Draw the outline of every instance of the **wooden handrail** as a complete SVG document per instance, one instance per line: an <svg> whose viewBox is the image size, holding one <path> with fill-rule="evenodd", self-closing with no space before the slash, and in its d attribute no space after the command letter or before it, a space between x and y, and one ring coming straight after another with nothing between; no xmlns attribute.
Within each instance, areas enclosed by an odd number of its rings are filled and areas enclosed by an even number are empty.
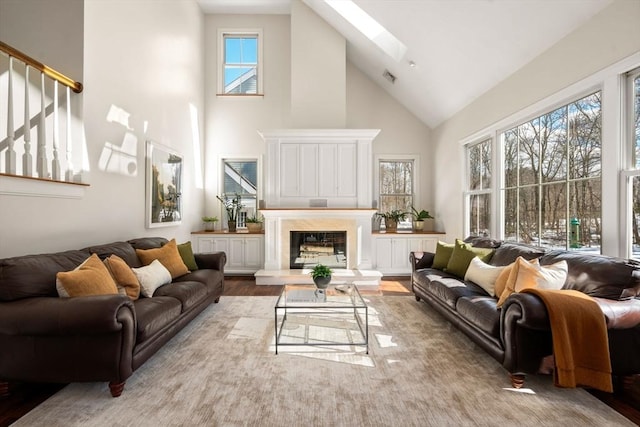
<svg viewBox="0 0 640 427"><path fill-rule="evenodd" d="M34 68L66 86L70 87L75 93L81 93L83 89L82 83L76 81L38 61L10 46L0 41L0 50Z"/></svg>

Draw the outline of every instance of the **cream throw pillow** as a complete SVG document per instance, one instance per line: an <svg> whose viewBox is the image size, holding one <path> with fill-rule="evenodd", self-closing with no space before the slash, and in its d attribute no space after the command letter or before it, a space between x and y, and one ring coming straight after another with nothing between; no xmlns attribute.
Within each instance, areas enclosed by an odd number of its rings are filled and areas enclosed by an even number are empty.
<svg viewBox="0 0 640 427"><path fill-rule="evenodd" d="M171 277L174 278L190 273L188 269L181 257L177 247L176 240L173 239L160 248L147 249L147 250L136 249L136 253L144 265L149 265L154 260L159 260L166 269L171 273Z"/></svg>
<svg viewBox="0 0 640 427"><path fill-rule="evenodd" d="M171 283L172 279L170 273L159 260L156 259L146 266L138 268L132 268L132 270L136 276L141 286L141 294L146 297L152 297L156 289L166 284Z"/></svg>
<svg viewBox="0 0 640 427"><path fill-rule="evenodd" d="M111 255L103 261L109 272L115 281L119 291L119 293L123 293L128 296L132 300L138 300L140 293L140 284L135 274L126 262L121 258L116 255Z"/></svg>
<svg viewBox="0 0 640 427"><path fill-rule="evenodd" d="M564 285L568 272L568 266L565 260L551 265L541 266L537 258L529 262L522 257L518 257L510 271L504 290L500 296L497 307L501 307L505 301L512 293L521 291L524 289L537 287L541 289L561 289Z"/></svg>
<svg viewBox="0 0 640 427"><path fill-rule="evenodd" d="M504 266L493 266L486 263L477 257L474 257L471 261L465 274L464 280L470 281L475 283L484 289L490 296L495 296L495 284L498 277L506 267Z"/></svg>
<svg viewBox="0 0 640 427"><path fill-rule="evenodd" d="M60 272L56 274L56 287L60 297L72 297L101 295L118 294L118 290L116 284L107 269L96 254L93 254L74 270L67 272Z"/></svg>

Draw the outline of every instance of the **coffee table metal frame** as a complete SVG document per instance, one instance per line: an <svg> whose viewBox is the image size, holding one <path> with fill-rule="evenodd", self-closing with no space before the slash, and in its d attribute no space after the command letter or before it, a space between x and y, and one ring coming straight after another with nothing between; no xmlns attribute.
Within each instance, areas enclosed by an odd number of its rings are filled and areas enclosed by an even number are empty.
<svg viewBox="0 0 640 427"><path fill-rule="evenodd" d="M275 354L278 355L278 346L365 346L368 355L368 307L354 283L347 286L347 292L341 293L331 286L322 292L317 292L314 285L285 285L274 307L275 323ZM347 313L352 313L362 337L362 341L350 342L310 342L305 334L304 342L281 342L282 331L290 313L297 315L316 315L329 316L333 314L343 316ZM309 298L291 298L295 291L303 291L296 296L305 295Z"/></svg>

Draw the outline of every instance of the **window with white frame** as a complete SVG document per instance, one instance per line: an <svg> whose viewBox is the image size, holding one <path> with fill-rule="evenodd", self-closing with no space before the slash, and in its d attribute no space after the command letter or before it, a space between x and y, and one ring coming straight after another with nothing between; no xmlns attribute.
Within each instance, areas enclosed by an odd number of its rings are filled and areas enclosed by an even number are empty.
<svg viewBox="0 0 640 427"><path fill-rule="evenodd" d="M468 215L466 228L469 235L476 236L490 236L491 221L492 177L492 139L487 139L480 142L466 145L467 172L467 186L465 194L466 210Z"/></svg>
<svg viewBox="0 0 640 427"><path fill-rule="evenodd" d="M501 138L503 146L504 176L502 192L503 204L503 230L505 240L518 241L550 247L600 251L602 210L601 165L601 92L598 91L555 109L503 132Z"/></svg>
<svg viewBox="0 0 640 427"><path fill-rule="evenodd" d="M258 175L257 166L257 160L253 159L245 160L247 159L223 159L222 163L223 171L223 199L230 200L240 195L242 209L237 214L236 226L240 228L246 227L246 219L257 215L257 204L258 184L257 179ZM226 215L224 210L222 214ZM225 221L229 218L225 217Z"/></svg>
<svg viewBox="0 0 640 427"><path fill-rule="evenodd" d="M415 196L414 191L415 159L410 158L406 159L379 159L378 164L378 172L379 204L378 211L381 213L388 213L396 210L406 213L405 220L398 223L398 228L411 228L411 208L414 204L414 200Z"/></svg>
<svg viewBox="0 0 640 427"><path fill-rule="evenodd" d="M628 186L627 191L627 205L630 211L628 215L630 223L629 228L630 235L628 239L627 250L629 256L636 259L640 258L640 67L626 74L625 98L626 136L628 151L628 158L626 174Z"/></svg>
<svg viewBox="0 0 640 427"><path fill-rule="evenodd" d="M219 30L219 37L220 42L219 51L219 86L218 93L225 95L255 95L263 93L262 82L262 61L261 30L236 31L226 30Z"/></svg>

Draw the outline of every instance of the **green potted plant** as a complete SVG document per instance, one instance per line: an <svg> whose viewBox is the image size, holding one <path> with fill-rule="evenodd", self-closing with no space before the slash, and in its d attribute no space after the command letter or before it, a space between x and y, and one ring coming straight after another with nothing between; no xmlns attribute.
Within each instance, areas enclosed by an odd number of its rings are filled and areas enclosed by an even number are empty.
<svg viewBox="0 0 640 427"><path fill-rule="evenodd" d="M412 206L413 226L414 230L424 230L424 225L426 220L435 218L427 211L423 209L419 211Z"/></svg>
<svg viewBox="0 0 640 427"><path fill-rule="evenodd" d="M312 269L310 273L317 288L322 289L327 288L331 280L332 276L331 276L333 271L327 266L319 263Z"/></svg>
<svg viewBox="0 0 640 427"><path fill-rule="evenodd" d="M245 220L247 228L250 233L257 233L261 232L262 228L262 218L259 216L255 215L251 217L250 217Z"/></svg>
<svg viewBox="0 0 640 427"><path fill-rule="evenodd" d="M228 228L229 232L236 232L236 224L238 212L242 209L241 199L240 195L236 193L233 198L221 198L220 196L216 196L223 206L227 214L227 218Z"/></svg>
<svg viewBox="0 0 640 427"><path fill-rule="evenodd" d="M397 230L397 226L398 222L405 221L407 213L400 210L396 209L391 211L377 214L385 220L385 228L387 232L394 232Z"/></svg>
<svg viewBox="0 0 640 427"><path fill-rule="evenodd" d="M204 216L203 215L202 220L204 224L205 231L214 231L215 227L215 221L216 223L219 219L215 216Z"/></svg>

